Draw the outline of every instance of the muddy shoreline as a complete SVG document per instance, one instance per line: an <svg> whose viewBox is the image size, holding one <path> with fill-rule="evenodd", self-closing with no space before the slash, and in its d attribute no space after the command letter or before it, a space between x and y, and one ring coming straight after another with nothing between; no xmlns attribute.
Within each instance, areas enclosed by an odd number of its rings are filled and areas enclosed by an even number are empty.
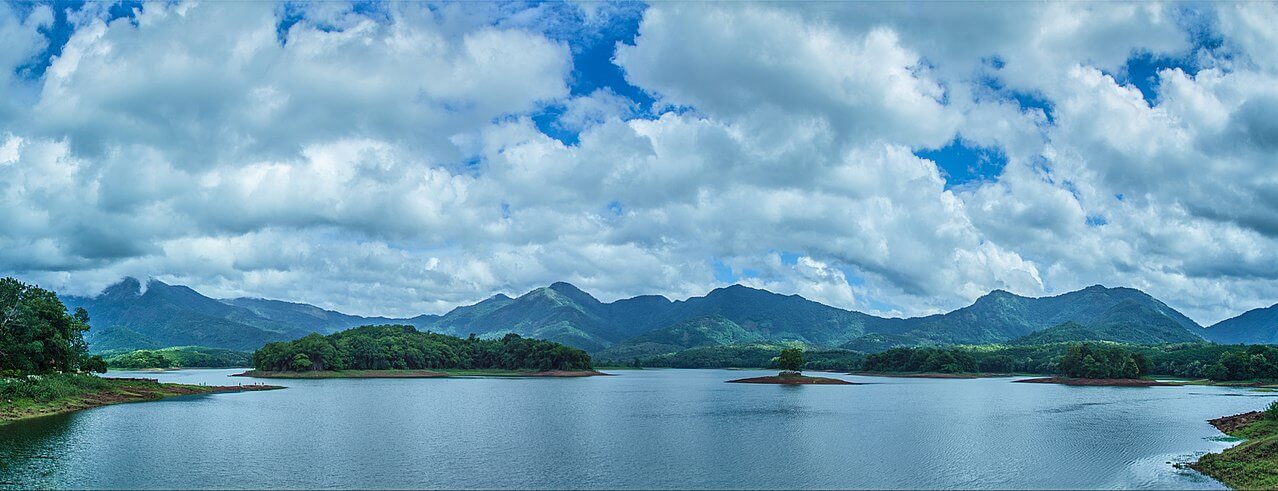
<svg viewBox="0 0 1278 491"><path fill-rule="evenodd" d="M1013 381L1016 383L1037 383L1054 384L1074 386L1096 386L1119 387L1155 387L1166 386L1170 387L1183 386L1184 384L1141 379L1086 379L1062 377L1046 377L1017 380Z"/></svg>

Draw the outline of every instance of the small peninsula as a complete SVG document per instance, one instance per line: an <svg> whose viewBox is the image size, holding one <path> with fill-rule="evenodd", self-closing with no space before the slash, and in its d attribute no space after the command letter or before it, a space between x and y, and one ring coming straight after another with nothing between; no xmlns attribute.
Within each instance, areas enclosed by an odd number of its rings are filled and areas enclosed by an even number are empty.
<svg viewBox="0 0 1278 491"><path fill-rule="evenodd" d="M1225 434L1247 440L1221 452L1203 455L1198 461L1184 465L1218 480L1234 489L1273 489L1278 487L1278 401L1274 401L1263 411L1255 411L1209 420L1211 424Z"/></svg>
<svg viewBox="0 0 1278 491"><path fill-rule="evenodd" d="M805 363L802 350L797 348L788 348L782 350L776 361L777 365L783 369L777 376L753 377L726 381L730 383L765 384L788 385L861 385L856 383L834 378L805 376L800 371Z"/></svg>
<svg viewBox="0 0 1278 491"><path fill-rule="evenodd" d="M594 370L590 356L583 351L554 342L525 338L513 333L498 339L464 338L429 332L421 332L408 325L377 325L354 328L329 335L311 334L293 341L270 343L253 354L253 369L238 375L247 377L312 379L335 378L430 378L453 377L587 377L607 374Z"/></svg>
<svg viewBox="0 0 1278 491"><path fill-rule="evenodd" d="M84 374L59 374L30 379L6 379L0 383L0 392L5 393L5 397L0 399L0 425L19 420L75 411L114 404L151 401L178 396L204 394L275 390L283 387L260 384L247 384L224 386L213 386L161 383L154 379L134 378L110 378Z"/></svg>

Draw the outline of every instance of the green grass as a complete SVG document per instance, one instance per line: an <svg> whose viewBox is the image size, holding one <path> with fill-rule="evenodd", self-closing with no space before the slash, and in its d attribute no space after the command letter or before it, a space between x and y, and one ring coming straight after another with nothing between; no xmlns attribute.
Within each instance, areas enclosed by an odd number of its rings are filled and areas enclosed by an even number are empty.
<svg viewBox="0 0 1278 491"><path fill-rule="evenodd" d="M1270 419L1261 419L1226 433L1232 436L1247 440L1220 453L1206 454L1190 467L1219 480L1234 489L1278 489L1278 420Z"/></svg>
<svg viewBox="0 0 1278 491"><path fill-rule="evenodd" d="M154 381L135 379L112 379L83 374L51 374L38 376L15 378L0 378L0 424L17 420L89 408L108 404L154 400L164 397L212 392L217 388L211 387L176 384L161 384Z"/></svg>

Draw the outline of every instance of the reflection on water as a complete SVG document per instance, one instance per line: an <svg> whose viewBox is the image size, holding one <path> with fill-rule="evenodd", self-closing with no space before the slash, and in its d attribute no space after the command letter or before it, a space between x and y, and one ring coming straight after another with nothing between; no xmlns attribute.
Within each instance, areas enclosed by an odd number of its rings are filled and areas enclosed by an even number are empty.
<svg viewBox="0 0 1278 491"><path fill-rule="evenodd" d="M846 376L869 385L787 387L722 383L755 373L718 370L642 370L584 379L427 379L287 380L283 391L193 396L149 403L119 405L0 426L0 487L145 488L1106 488L1219 488L1219 482L1170 465L1233 445L1204 420L1262 407L1276 395L1215 387L1108 388L1011 383L1011 379L913 379ZM192 370L145 375L177 383L239 384L227 370Z"/></svg>

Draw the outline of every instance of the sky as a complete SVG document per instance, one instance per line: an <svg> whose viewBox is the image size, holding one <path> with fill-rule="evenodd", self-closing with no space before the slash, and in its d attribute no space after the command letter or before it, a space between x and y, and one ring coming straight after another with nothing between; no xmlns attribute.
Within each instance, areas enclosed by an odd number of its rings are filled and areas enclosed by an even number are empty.
<svg viewBox="0 0 1278 491"><path fill-rule="evenodd" d="M1278 301L1278 52L1278 3L804 3L271 3L267 2L57 3L0 3L0 273L65 293L92 294L128 275L187 285L215 297L253 296L305 302L360 315L436 314L502 292L515 295L555 281L568 281L607 301L647 293L685 299L734 282L878 315L914 316L956 309L997 288L1032 297L1057 294L1096 284L1140 288L1206 325Z"/></svg>

